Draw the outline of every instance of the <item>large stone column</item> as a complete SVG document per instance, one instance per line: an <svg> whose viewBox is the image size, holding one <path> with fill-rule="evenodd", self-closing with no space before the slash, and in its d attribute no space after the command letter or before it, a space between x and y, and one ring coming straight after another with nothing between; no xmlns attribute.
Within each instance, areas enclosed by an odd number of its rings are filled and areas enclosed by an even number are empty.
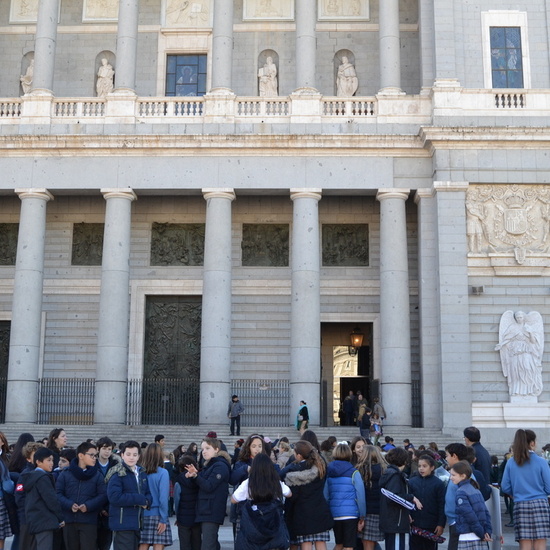
<svg viewBox="0 0 550 550"><path fill-rule="evenodd" d="M410 315L408 259L405 202L409 195L409 189L378 190L377 198L380 202L380 340L381 386L382 401L387 414L386 424L410 426L412 419L410 338Z"/></svg>
<svg viewBox="0 0 550 550"><path fill-rule="evenodd" d="M94 419L95 423L106 423L123 424L126 420L126 410L128 367L129 325L130 304L129 293L129 272L131 225L131 204L137 198L132 190L112 189L102 189L102 193L106 201L106 206L99 313L99 320L95 390Z"/></svg>
<svg viewBox="0 0 550 550"><path fill-rule="evenodd" d="M296 88L299 89L307 88L316 89L316 52L317 46L316 39L317 5L317 0L301 0L296 2L295 12L296 22L296 47L295 51L296 63Z"/></svg>
<svg viewBox="0 0 550 550"><path fill-rule="evenodd" d="M137 55L138 26L139 10L139 0L119 0L119 12L118 21L116 71L115 82L116 86L115 91L121 93L135 92Z"/></svg>
<svg viewBox="0 0 550 550"><path fill-rule="evenodd" d="M207 204L206 213L201 336L200 385L200 423L206 425L219 424L227 421L227 407L230 397L231 327L232 287L232 264L231 260L232 228L231 204L235 197L233 189L204 189L203 194Z"/></svg>
<svg viewBox="0 0 550 550"><path fill-rule="evenodd" d="M468 264L467 259L468 249L466 231L466 195L469 182L434 181L437 223L437 248L439 299L438 322L440 330L442 393L443 397L443 430L448 430L452 433L472 424L472 383L470 347L470 297L468 291Z"/></svg>
<svg viewBox="0 0 550 550"><path fill-rule="evenodd" d="M379 3L379 40L380 62L380 92L388 94L397 93L401 93L400 40L399 17L399 0L384 0Z"/></svg>
<svg viewBox="0 0 550 550"><path fill-rule="evenodd" d="M213 28L212 49L212 90L219 89L231 91L232 86L233 40L233 0L214 0Z"/></svg>
<svg viewBox="0 0 550 550"><path fill-rule="evenodd" d="M53 88L56 48L57 26L59 11L59 4L60 0L41 0L39 4L35 43L33 83L31 92L39 94L53 94Z"/></svg>
<svg viewBox="0 0 550 550"><path fill-rule="evenodd" d="M38 387L42 317L42 305L45 237L46 229L46 203L54 197L45 189L15 190L22 202L20 218L13 294L6 407L6 422L37 422Z"/></svg>
<svg viewBox="0 0 550 550"><path fill-rule="evenodd" d="M290 391L291 401L290 422L294 422L300 399L307 402L311 423L318 426L320 422L320 379L321 375L320 354L320 244L318 202L321 198L321 189L291 189L291 199L293 203L293 213L291 251L291 324Z"/></svg>

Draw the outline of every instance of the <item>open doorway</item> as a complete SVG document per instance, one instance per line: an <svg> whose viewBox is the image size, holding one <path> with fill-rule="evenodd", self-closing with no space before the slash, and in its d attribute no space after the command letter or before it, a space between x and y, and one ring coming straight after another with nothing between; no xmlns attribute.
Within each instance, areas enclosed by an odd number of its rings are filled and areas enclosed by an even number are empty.
<svg viewBox="0 0 550 550"><path fill-rule="evenodd" d="M343 401L351 390L356 396L359 391L363 394L370 406L375 388L373 381L372 343L372 323L359 324L361 330L364 335L363 344L356 354L350 353L349 346L351 332L358 324L354 323L322 323L322 424L328 426L346 425L346 419L343 407Z"/></svg>

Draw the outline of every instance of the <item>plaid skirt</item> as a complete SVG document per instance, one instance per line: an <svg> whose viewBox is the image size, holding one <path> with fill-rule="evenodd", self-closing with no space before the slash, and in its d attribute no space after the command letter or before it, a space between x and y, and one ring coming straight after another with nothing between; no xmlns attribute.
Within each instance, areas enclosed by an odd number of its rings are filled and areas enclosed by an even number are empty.
<svg viewBox="0 0 550 550"><path fill-rule="evenodd" d="M533 540L550 538L550 509L547 498L518 502L514 503L514 521L515 541L525 539Z"/></svg>
<svg viewBox="0 0 550 550"><path fill-rule="evenodd" d="M381 541L385 539L384 535L381 531L379 525L379 514L367 514L365 518L364 528L360 536L361 539L369 541Z"/></svg>
<svg viewBox="0 0 550 550"><path fill-rule="evenodd" d="M170 524L167 524L166 530L161 534L157 534L157 528L160 521L160 516L145 516L143 519L143 526L140 537L140 544L150 544L148 545L158 544L168 546L172 545L172 534Z"/></svg>
<svg viewBox="0 0 550 550"><path fill-rule="evenodd" d="M489 546L487 542L481 540L465 541L460 541L459 539L458 546L458 550L488 550Z"/></svg>
<svg viewBox="0 0 550 550"><path fill-rule="evenodd" d="M11 530L8 512L6 506L6 504L3 498L0 498L0 540L4 540L9 537L13 534Z"/></svg>
<svg viewBox="0 0 550 550"><path fill-rule="evenodd" d="M291 545L299 545L305 542L313 542L317 541L321 542L322 541L326 542L330 541L330 530L318 533L305 535L297 535L295 539L291 541Z"/></svg>

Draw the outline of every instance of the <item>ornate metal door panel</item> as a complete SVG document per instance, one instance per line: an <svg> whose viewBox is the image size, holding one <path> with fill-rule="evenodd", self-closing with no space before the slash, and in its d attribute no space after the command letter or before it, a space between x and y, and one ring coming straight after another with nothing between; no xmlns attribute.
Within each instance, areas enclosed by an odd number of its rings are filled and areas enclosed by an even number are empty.
<svg viewBox="0 0 550 550"><path fill-rule="evenodd" d="M11 322L9 321L0 321L0 423L4 423L5 419L6 392L9 357L9 346Z"/></svg>
<svg viewBox="0 0 550 550"><path fill-rule="evenodd" d="M148 296L146 304L145 351L142 396L142 424L198 424L200 364L201 296Z"/></svg>

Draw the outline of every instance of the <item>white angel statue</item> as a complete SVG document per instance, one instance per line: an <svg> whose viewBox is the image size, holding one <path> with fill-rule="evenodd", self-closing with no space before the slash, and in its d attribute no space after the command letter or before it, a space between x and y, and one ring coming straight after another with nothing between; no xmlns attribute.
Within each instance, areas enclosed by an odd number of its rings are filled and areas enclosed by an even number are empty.
<svg viewBox="0 0 550 550"><path fill-rule="evenodd" d="M510 396L539 396L542 392L543 387L542 378L542 359L544 348L544 333L542 317L538 311L532 311L526 314L522 311L513 312L509 309L501 317L499 328L499 342L494 350L500 351L501 363L504 376L508 378L509 392Z"/></svg>

